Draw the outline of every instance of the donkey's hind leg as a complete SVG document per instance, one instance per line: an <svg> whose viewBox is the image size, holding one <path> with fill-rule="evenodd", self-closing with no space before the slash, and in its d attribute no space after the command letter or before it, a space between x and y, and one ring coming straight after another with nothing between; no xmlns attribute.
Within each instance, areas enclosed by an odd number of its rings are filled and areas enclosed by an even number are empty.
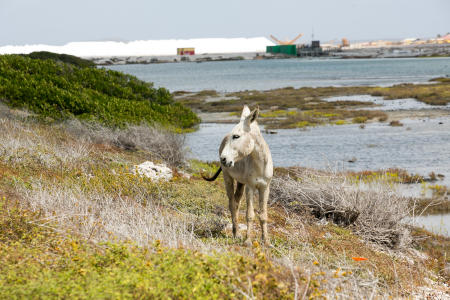
<svg viewBox="0 0 450 300"><path fill-rule="evenodd" d="M237 217L238 217L239 214L240 202L241 201L244 190L245 185L239 182L237 182L236 189L234 195L234 199L236 211ZM237 220L239 219L235 219Z"/></svg>
<svg viewBox="0 0 450 300"><path fill-rule="evenodd" d="M265 187L259 188L259 216L262 234L262 241L265 245L269 246L270 244L268 232L267 227L267 221L268 217L267 212L267 208L269 193L269 187L267 186Z"/></svg>
<svg viewBox="0 0 450 300"><path fill-rule="evenodd" d="M250 188L247 184L245 191L246 190L247 211L246 214L247 229L246 238L244 242L245 245L250 246L251 244L251 234L254 216L253 200L254 198L254 189Z"/></svg>

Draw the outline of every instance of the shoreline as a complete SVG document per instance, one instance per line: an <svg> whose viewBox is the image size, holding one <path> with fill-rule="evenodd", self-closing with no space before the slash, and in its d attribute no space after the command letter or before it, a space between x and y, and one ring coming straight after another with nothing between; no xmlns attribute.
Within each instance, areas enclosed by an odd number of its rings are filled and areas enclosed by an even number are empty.
<svg viewBox="0 0 450 300"><path fill-rule="evenodd" d="M207 62L250 60L290 59L294 58L303 59L366 59L389 58L417 58L450 57L450 44L439 45L431 44L429 45L424 45L381 47L360 48L354 49L350 48L346 49L330 49L325 51L327 55L312 57L298 57L286 55L265 53L265 51L236 53L210 53L190 55L164 55L142 56L118 56L96 57L84 57L100 66L135 64L152 64L169 63L192 62L198 63Z"/></svg>

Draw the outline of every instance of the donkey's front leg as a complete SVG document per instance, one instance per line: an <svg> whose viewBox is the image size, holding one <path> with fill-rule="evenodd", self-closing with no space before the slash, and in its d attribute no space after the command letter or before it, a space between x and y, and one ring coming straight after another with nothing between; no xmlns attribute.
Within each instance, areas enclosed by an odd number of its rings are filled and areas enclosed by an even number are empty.
<svg viewBox="0 0 450 300"><path fill-rule="evenodd" d="M246 188L246 198L247 206L246 217L247 227L246 238L244 242L245 245L250 246L251 244L251 234L254 216L254 210L253 206L254 192L255 190L251 188L247 185Z"/></svg>
<svg viewBox="0 0 450 300"><path fill-rule="evenodd" d="M269 194L269 186L264 186L266 187L261 187L257 190L259 190L259 216L262 234L262 242L266 245L270 245L269 237L267 229L267 218L268 220L267 211L267 206Z"/></svg>
<svg viewBox="0 0 450 300"><path fill-rule="evenodd" d="M223 174L225 186L228 198L229 198L229 206L232 222L232 227L233 237L236 238L237 232L237 211L238 207L237 207L239 203L236 203L235 199L234 198L234 180L230 175L225 172Z"/></svg>

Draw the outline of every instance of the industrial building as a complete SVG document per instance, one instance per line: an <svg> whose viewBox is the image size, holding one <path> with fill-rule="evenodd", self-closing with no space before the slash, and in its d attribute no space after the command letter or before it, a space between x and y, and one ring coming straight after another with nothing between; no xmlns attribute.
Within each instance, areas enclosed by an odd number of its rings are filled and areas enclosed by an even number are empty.
<svg viewBox="0 0 450 300"><path fill-rule="evenodd" d="M277 45L273 46L267 46L266 49L266 53L278 54L282 54L296 56L297 54L297 46L295 45Z"/></svg>
<svg viewBox="0 0 450 300"><path fill-rule="evenodd" d="M195 55L195 48L177 48L177 55Z"/></svg>
<svg viewBox="0 0 450 300"><path fill-rule="evenodd" d="M312 41L311 45L302 45L298 47L297 52L297 56L303 57L306 56L321 56L329 54L327 53L329 52L324 52L321 46L320 45L320 41L316 40L314 41Z"/></svg>
<svg viewBox="0 0 450 300"><path fill-rule="evenodd" d="M327 51L323 51L322 47L320 45L320 41L316 40L312 41L311 45L296 45L292 44L288 45L283 44L272 46L266 46L266 53L277 54L302 57L309 56L321 56L329 54Z"/></svg>

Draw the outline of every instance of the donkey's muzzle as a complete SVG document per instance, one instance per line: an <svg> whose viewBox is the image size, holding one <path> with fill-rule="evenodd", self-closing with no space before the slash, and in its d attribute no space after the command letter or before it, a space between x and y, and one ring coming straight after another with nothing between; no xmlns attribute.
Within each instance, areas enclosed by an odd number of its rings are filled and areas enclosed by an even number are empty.
<svg viewBox="0 0 450 300"><path fill-rule="evenodd" d="M221 157L221 162L223 166L228 167L232 167L234 165L233 161L227 161L227 160L224 156L222 159Z"/></svg>

